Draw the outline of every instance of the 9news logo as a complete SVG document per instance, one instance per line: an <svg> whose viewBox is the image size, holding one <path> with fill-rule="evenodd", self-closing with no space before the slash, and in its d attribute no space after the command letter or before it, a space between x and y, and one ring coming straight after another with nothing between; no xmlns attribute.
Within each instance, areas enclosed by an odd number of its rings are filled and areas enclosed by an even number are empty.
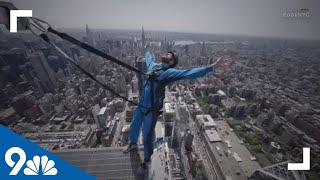
<svg viewBox="0 0 320 180"><path fill-rule="evenodd" d="M11 180L39 180L47 179L56 180L67 179L88 180L92 180L96 179L96 178L82 170L78 168L58 157L54 154L44 149L38 145L33 143L30 141L11 130L5 127L0 124L0 179Z"/></svg>
<svg viewBox="0 0 320 180"><path fill-rule="evenodd" d="M26 160L27 158L24 150L18 147L13 147L9 149L8 149L6 153L5 154L5 161L9 167L13 167L9 175L13 176L17 175L25 164L25 161L27 166L28 167L24 168L23 173L26 175L36 176L38 175L53 176L57 175L58 171L54 166L55 166L55 162L53 160L49 160L47 156L42 156L41 158L38 156L34 156L32 160L28 160L27 163ZM16 161L15 162L12 158L14 154L18 155L19 157L20 158Z"/></svg>

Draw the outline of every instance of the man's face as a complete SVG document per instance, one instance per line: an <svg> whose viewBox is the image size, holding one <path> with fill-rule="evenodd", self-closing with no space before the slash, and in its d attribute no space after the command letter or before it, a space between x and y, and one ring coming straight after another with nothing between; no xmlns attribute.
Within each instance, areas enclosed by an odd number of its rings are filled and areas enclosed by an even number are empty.
<svg viewBox="0 0 320 180"><path fill-rule="evenodd" d="M173 58L172 60L173 56L172 58L173 55L170 53L166 53L164 54L163 54L161 58L161 62L165 65L169 66L172 65L173 61L172 63Z"/></svg>

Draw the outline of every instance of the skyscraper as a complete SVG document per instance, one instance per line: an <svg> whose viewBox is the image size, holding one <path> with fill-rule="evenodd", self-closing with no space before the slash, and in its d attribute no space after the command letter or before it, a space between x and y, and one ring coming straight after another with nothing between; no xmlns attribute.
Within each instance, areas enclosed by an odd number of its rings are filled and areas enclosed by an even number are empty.
<svg viewBox="0 0 320 180"><path fill-rule="evenodd" d="M141 57L136 57L135 64L138 69L143 72L146 72L146 63L145 58L144 58L140 56ZM144 75L140 74L137 73L138 83L138 88L140 97L142 93L145 80L146 79Z"/></svg>
<svg viewBox="0 0 320 180"><path fill-rule="evenodd" d="M107 107L102 107L97 115L98 119L98 126L102 129L104 129L106 127L106 123L108 116L107 111Z"/></svg>
<svg viewBox="0 0 320 180"><path fill-rule="evenodd" d="M141 39L142 47L141 48L142 56L144 56L145 50L145 39L144 28L142 25L142 32Z"/></svg>
<svg viewBox="0 0 320 180"><path fill-rule="evenodd" d="M1 51L0 54L0 71L2 71L2 72L11 83L16 84L22 79L17 75L21 74L21 71L19 67L27 62L25 54L25 50L24 50L20 48L11 48L10 50L6 51Z"/></svg>
<svg viewBox="0 0 320 180"><path fill-rule="evenodd" d="M57 82L54 76L53 71L49 66L46 59L42 53L41 52L37 52L29 55L29 58L31 63L34 68L34 71L39 79L41 84L44 89L45 92L51 92L52 90L53 89L57 87Z"/></svg>
<svg viewBox="0 0 320 180"><path fill-rule="evenodd" d="M97 104L91 108L91 111L95 121L98 126L99 124L98 116L97 116L100 111L100 107L99 104Z"/></svg>
<svg viewBox="0 0 320 180"><path fill-rule="evenodd" d="M192 149L192 144L194 135L191 133L190 129L186 129L184 139L184 146L187 151L191 151Z"/></svg>
<svg viewBox="0 0 320 180"><path fill-rule="evenodd" d="M184 48L184 52L187 56L188 55L189 45L185 45Z"/></svg>
<svg viewBox="0 0 320 180"><path fill-rule="evenodd" d="M169 147L172 147L173 145L174 136L175 132L176 120L176 108L174 104L168 102L164 104L163 119L164 117L164 131L165 139L168 143Z"/></svg>
<svg viewBox="0 0 320 180"><path fill-rule="evenodd" d="M200 52L202 56L205 56L206 55L205 48L205 41L202 42L201 52Z"/></svg>
<svg viewBox="0 0 320 180"><path fill-rule="evenodd" d="M38 91L41 93L39 94L44 94L45 93L45 89L44 91L43 87L40 82L38 77L34 77L34 78L33 80L35 84L38 89Z"/></svg>
<svg viewBox="0 0 320 180"><path fill-rule="evenodd" d="M92 32L90 30L88 25L86 25L86 39L88 44L93 45L94 43Z"/></svg>
<svg viewBox="0 0 320 180"><path fill-rule="evenodd" d="M90 32L89 27L86 23L86 34L88 38L90 36Z"/></svg>
<svg viewBox="0 0 320 180"><path fill-rule="evenodd" d="M1 71L2 76L10 82L16 85L18 83L19 79L19 76L18 78L17 74L11 72L11 67L9 66L5 66L1 69L0 73Z"/></svg>
<svg viewBox="0 0 320 180"><path fill-rule="evenodd" d="M77 61L79 56L80 56L80 51L76 45L72 45L70 48L71 56L73 59Z"/></svg>

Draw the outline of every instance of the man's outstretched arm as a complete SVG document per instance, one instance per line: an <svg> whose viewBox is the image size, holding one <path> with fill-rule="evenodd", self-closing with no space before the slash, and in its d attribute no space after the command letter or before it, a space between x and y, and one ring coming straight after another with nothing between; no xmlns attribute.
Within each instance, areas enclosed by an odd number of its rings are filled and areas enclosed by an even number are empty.
<svg viewBox="0 0 320 180"><path fill-rule="evenodd" d="M153 57L149 48L150 44L147 44L146 47L146 51L145 55L146 63L147 71L151 71L152 69L156 64L154 61Z"/></svg>
<svg viewBox="0 0 320 180"><path fill-rule="evenodd" d="M165 72L161 78L168 80L168 82L170 82L187 79L194 79L199 78L204 76L208 73L213 71L213 67L211 66L207 66L209 67L201 67L186 69L182 70L174 69L169 69Z"/></svg>
<svg viewBox="0 0 320 180"><path fill-rule="evenodd" d="M195 79L196 79L204 76L210 72L212 72L214 69L226 66L229 66L231 63L231 61L226 59L223 59L221 56L216 62L209 66L205 67L201 67L186 69L182 70L174 69L168 69L163 75L161 78L162 79L166 79L169 83L175 81L179 80L183 80L190 79L188 80Z"/></svg>

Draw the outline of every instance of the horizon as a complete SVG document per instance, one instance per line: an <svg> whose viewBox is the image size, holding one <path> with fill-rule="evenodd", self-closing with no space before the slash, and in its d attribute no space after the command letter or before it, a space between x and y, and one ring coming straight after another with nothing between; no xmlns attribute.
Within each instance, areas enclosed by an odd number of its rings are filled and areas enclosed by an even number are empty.
<svg viewBox="0 0 320 180"><path fill-rule="evenodd" d="M106 1L100 0L87 1L85 0L70 0L66 1L60 0L30 0L26 1L10 0L20 9L33 9L33 15L38 17L47 21L55 27L74 28L80 28L87 24L93 29L130 30L139 30L143 25L146 31L156 31L175 32L205 34L212 34L239 35L244 36L293 39L304 39L309 40L316 39L320 39L320 5L319 1L306 0L302 2L299 0L293 0L288 3L284 0L276 0L253 2L250 0L245 0L240 2L233 0L229 0L223 3L219 1L203 0L195 3L193 0L182 0L170 1L168 0L151 2L146 0L132 1L125 0L121 1L111 0ZM283 13L290 12L298 12L303 10L307 9L310 17L306 18L290 18L284 17Z"/></svg>
<svg viewBox="0 0 320 180"><path fill-rule="evenodd" d="M284 40L298 40L314 42L320 42L320 36L319 38L315 38L295 37L290 37L270 36L253 35L245 34L232 34L212 33L197 32L179 31L159 30L148 30L144 30L146 37L154 37L149 35L148 36L148 32L162 33L177 33L181 34L198 35L216 36L228 38L252 38L263 39ZM89 26L90 30L99 31L126 31L130 32L141 33L141 29L131 29L101 28L90 28ZM60 27L56 29L71 30L76 30L85 31L85 27ZM6 30L3 32L11 35L15 35L8 32L10 31L5 28L4 29ZM30 32L22 32L24 33L32 33ZM2 30L1 27L0 25L0 30ZM189 39L184 39L187 40L191 40ZM192 41L196 41L198 40L194 40ZM22 33L21 32L17 32L20 33ZM205 40L200 40L203 41Z"/></svg>
<svg viewBox="0 0 320 180"><path fill-rule="evenodd" d="M264 36L255 35L243 34L232 34L214 33L196 32L180 31L160 30L149 30L145 28L144 29L145 34L148 38L148 32L165 33L177 33L182 34L199 35L218 36L222 37L225 36L229 37L233 37L240 38L238 37L253 38L271 39L284 40L296 40L315 41L320 41L320 37L318 38L312 38L296 37L292 37ZM90 31L91 30L98 31L130 31L138 33L138 32L141 33L142 31L142 29L127 29L107 28L93 28L89 26ZM86 25L85 23L83 27L60 27L56 29L78 30L85 31L85 27Z"/></svg>

